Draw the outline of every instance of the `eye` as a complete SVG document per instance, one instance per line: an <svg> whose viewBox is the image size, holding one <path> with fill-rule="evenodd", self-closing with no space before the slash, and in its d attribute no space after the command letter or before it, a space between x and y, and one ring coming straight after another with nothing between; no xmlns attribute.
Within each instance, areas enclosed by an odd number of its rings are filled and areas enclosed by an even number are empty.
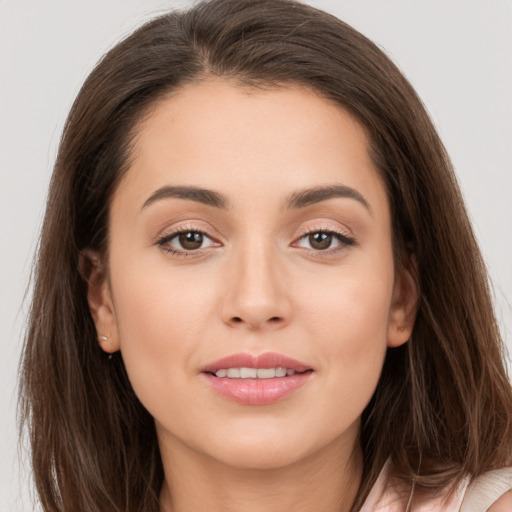
<svg viewBox="0 0 512 512"><path fill-rule="evenodd" d="M327 230L319 230L317 231L311 231L300 238L296 243L297 246L317 251L335 250L347 246L353 245L355 241L346 235L335 231Z"/></svg>
<svg viewBox="0 0 512 512"><path fill-rule="evenodd" d="M171 252L176 253L184 253L196 251L202 249L215 245L215 243L209 236L202 232L197 230L182 230L163 237L158 241L158 245Z"/></svg>

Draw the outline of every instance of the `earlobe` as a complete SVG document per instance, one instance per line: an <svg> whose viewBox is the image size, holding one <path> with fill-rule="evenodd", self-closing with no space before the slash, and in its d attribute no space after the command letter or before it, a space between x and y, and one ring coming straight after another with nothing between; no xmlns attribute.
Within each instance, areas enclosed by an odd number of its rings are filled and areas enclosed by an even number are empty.
<svg viewBox="0 0 512 512"><path fill-rule="evenodd" d="M87 299L90 311L95 324L98 337L98 342L103 350L110 353L119 350L115 313L110 286L107 269L97 251L87 250L81 252L79 258L79 265L80 273L86 284L87 288Z"/></svg>
<svg viewBox="0 0 512 512"><path fill-rule="evenodd" d="M407 263L403 265L401 271L396 277L394 286L388 326L388 337L387 341L388 347L397 347L407 342L411 336L415 322L419 297L419 287L415 276L418 273L414 272L416 268L414 259L411 257Z"/></svg>

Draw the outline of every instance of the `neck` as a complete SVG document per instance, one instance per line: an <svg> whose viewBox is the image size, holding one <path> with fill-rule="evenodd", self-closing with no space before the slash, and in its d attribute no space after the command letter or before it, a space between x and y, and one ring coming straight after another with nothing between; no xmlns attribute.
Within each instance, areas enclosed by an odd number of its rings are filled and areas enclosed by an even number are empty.
<svg viewBox="0 0 512 512"><path fill-rule="evenodd" d="M262 469L230 466L187 449L173 450L172 457L166 457L163 449L162 457L165 473L165 480L161 493L161 512L189 512L199 510L207 510L211 512L268 512L268 510L293 510L297 512L349 512L354 501L361 481L363 467L361 450L358 443L349 447L335 441L314 454L285 466Z"/></svg>

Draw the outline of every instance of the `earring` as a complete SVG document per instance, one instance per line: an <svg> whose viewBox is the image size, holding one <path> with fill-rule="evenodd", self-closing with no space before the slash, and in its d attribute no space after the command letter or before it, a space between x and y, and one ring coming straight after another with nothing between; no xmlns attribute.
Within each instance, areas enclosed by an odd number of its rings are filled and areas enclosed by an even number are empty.
<svg viewBox="0 0 512 512"><path fill-rule="evenodd" d="M103 335L102 335L100 336L99 337L99 341L102 342L108 342L108 337ZM107 357L108 357L108 360L111 360L112 358L112 353L109 353Z"/></svg>

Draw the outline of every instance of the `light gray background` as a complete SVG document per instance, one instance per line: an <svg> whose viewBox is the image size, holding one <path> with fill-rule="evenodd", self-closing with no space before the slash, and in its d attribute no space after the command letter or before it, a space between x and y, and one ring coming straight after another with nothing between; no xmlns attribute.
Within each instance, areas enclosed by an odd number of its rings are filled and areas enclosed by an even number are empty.
<svg viewBox="0 0 512 512"><path fill-rule="evenodd" d="M34 511L28 492L29 468L19 469L19 455L26 465L26 446L18 453L15 415L17 368L27 304L22 305L44 207L46 191L62 127L72 101L85 77L105 51L144 20L170 8L190 5L189 1L123 0L0 0L0 347L0 512ZM507 342L512 347L512 228L512 142L511 137L512 97L512 0L310 0L312 5L328 10L351 24L382 46L410 79L429 109L453 160L495 287L497 313Z"/></svg>

